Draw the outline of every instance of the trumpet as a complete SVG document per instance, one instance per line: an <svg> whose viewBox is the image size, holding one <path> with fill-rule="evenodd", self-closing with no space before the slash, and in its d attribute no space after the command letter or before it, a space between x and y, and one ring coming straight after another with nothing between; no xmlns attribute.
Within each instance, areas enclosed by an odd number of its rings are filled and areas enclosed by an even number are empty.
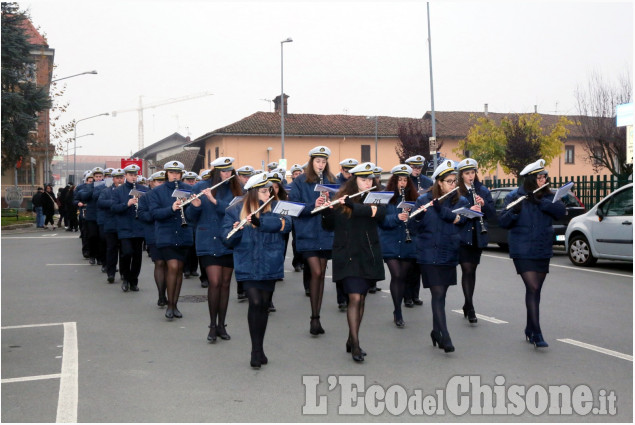
<svg viewBox="0 0 635 425"><path fill-rule="evenodd" d="M434 202L436 200L440 201L447 197L459 189L459 186L456 186L455 188L443 195L438 198L435 199L420 207L409 216L408 220L430 207Z"/></svg>
<svg viewBox="0 0 635 425"><path fill-rule="evenodd" d="M200 197L205 193L201 192L183 202L180 206L181 210L182 209L194 200L199 198ZM235 175L233 175L228 178L211 187L210 186L210 190L213 190L235 177Z"/></svg>
<svg viewBox="0 0 635 425"><path fill-rule="evenodd" d="M524 200L529 196L527 195L523 195L506 206L505 210L508 210L512 208L516 205ZM550 182L546 183L535 190L531 193L535 194L537 193L550 184Z"/></svg>
<svg viewBox="0 0 635 425"><path fill-rule="evenodd" d="M340 199L338 199L333 201L322 205L322 206L318 207L311 211L311 214L321 211L330 207L341 203L343 201ZM347 197L351 198L359 196L376 188L376 186L374 186L370 188L351 195Z"/></svg>
<svg viewBox="0 0 635 425"><path fill-rule="evenodd" d="M412 241L409 229L406 223L404 221L406 237L405 239L405 243L411 243ZM401 188L400 191L401 197L403 203L405 200L405 188Z"/></svg>
<svg viewBox="0 0 635 425"><path fill-rule="evenodd" d="M239 223L239 225L232 229L228 234L226 238L227 239L231 238L235 233L242 229L247 222L249 217L259 212L260 211L268 204L274 199L274 196L270 196L270 198L261 205L257 210L250 214Z"/></svg>
<svg viewBox="0 0 635 425"><path fill-rule="evenodd" d="M488 231L486 225L482 216L478 218L480 223L481 229L480 233L482 234L486 234ZM472 184L470 190L471 190L474 203L475 206L477 204L476 199L475 187Z"/></svg>

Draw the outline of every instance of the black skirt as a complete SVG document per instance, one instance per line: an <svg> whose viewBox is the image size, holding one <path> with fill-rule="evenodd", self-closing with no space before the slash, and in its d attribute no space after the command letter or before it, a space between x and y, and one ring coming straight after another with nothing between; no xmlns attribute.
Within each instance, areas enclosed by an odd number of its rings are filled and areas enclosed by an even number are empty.
<svg viewBox="0 0 635 425"><path fill-rule="evenodd" d="M457 284L457 275L456 266L441 265L419 264L422 278L423 288L429 288L433 286L448 286Z"/></svg>
<svg viewBox="0 0 635 425"><path fill-rule="evenodd" d="M459 263L480 264L480 260L482 251L482 249L474 246L466 245L461 245L459 249Z"/></svg>
<svg viewBox="0 0 635 425"><path fill-rule="evenodd" d="M532 271L540 273L549 273L550 258L544 259L513 259L517 274L520 274L525 272Z"/></svg>
<svg viewBox="0 0 635 425"><path fill-rule="evenodd" d="M305 260L311 257L313 257L324 258L328 260L332 259L332 251L330 250L320 250L316 251L305 251L301 252L302 255Z"/></svg>
<svg viewBox="0 0 635 425"><path fill-rule="evenodd" d="M156 244L151 244L147 246L148 250L148 251L153 262L160 261L165 261L160 250L157 248Z"/></svg>
<svg viewBox="0 0 635 425"><path fill-rule="evenodd" d="M216 256L206 255L200 257L200 263L202 267L215 266L219 266L229 268L234 268L233 254L227 254L222 256Z"/></svg>
<svg viewBox="0 0 635 425"><path fill-rule="evenodd" d="M185 261L189 247L189 246L182 247L178 246L169 246L167 247L163 247L159 248L161 255L165 261L173 260L177 260L183 262Z"/></svg>
<svg viewBox="0 0 635 425"><path fill-rule="evenodd" d="M262 280L258 281L246 281L242 282L244 290L252 289L256 289L263 290L269 292L274 292L276 280Z"/></svg>
<svg viewBox="0 0 635 425"><path fill-rule="evenodd" d="M371 280L358 277L347 277L342 280L344 294L359 294L366 295L371 286L374 286L375 280Z"/></svg>

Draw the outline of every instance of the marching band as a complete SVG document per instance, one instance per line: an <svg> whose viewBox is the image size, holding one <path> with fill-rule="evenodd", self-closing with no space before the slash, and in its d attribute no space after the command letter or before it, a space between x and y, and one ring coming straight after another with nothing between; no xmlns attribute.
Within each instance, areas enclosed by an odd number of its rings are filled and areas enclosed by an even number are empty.
<svg viewBox="0 0 635 425"><path fill-rule="evenodd" d="M251 341L250 367L259 368L269 362L263 348L269 313L275 311L272 299L277 281L284 280L284 264L289 238L293 247L293 268L300 273L301 269L310 308L309 334L316 337L325 333L320 319L327 263L332 259L332 276L338 290L338 307L346 312L349 330L345 348L355 362L363 362L367 353L360 346L360 331L367 293L375 293L376 283L385 279L385 264L389 272L394 327L406 327L402 306L420 305L419 280L430 291L432 315L431 342L448 354L456 350L446 323L445 305L448 288L457 284L457 270L460 265L464 316L472 326L478 323L474 300L477 270L483 249L488 245L487 219L497 216L490 192L478 178L478 162L468 157L457 163L447 159L437 166L430 178L422 174L425 157L418 154L393 167L383 190L380 167L348 157L339 163L340 171L336 177L329 167L330 148L321 145L309 150L306 165L294 164L288 172L273 161L265 173L246 164L235 169L233 157L217 157L200 176L186 170L180 161L170 161L146 180L139 177L139 167L133 164L121 169L91 169L84 174L84 182L75 189L74 203L79 209L83 253L91 264L99 264L107 282L112 285L119 270L122 292L139 292L139 278L144 248L154 264L154 277L159 305L168 321L184 317L178 306L183 277L198 276L196 269L200 263L201 286L207 289L209 317L207 341L230 340L226 324L231 278L235 272L239 300L248 299L247 319ZM540 295L553 253L551 244L552 222L567 213L562 202L553 198L544 161L539 159L520 172L523 184L508 195L498 223L509 231L510 256L525 286L526 325L524 338L536 347L547 347L539 321Z"/></svg>

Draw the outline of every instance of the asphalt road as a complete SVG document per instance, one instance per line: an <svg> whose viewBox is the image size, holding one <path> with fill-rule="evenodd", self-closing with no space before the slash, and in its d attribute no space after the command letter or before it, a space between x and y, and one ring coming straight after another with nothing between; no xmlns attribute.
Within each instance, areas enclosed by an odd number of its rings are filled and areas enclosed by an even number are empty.
<svg viewBox="0 0 635 425"><path fill-rule="evenodd" d="M184 280L179 307L185 318L167 322L157 305L151 260L144 255L139 293L123 293L117 284L107 285L105 275L82 258L77 233L19 230L2 232L2 422L51 422L67 420L83 422L249 422L253 421L352 422L581 422L633 422L633 264L602 262L588 270L572 266L563 251L556 251L542 294L541 325L550 348L538 350L524 341L525 314L523 285L506 253L494 248L485 251L478 270L475 303L480 322L472 327L458 312L463 303L460 285L447 291L447 322L457 352L446 354L432 346L429 335L432 326L428 292L422 290L424 306L404 310L405 329L397 329L392 322L392 307L387 280L378 284L384 291L368 297L359 339L368 354L364 363L356 365L344 349L347 333L346 315L337 310L334 286L328 269L321 321L327 333L316 338L309 335L310 306L301 283L301 273L294 273L287 257L285 281L278 283L274 298L277 311L271 314L264 347L270 362L259 370L249 368L250 344L246 317L248 304L236 301L234 281L227 320L231 341L206 342L209 319L205 291L196 279ZM568 401L550 400L554 386L573 393L574 410L568 414ZM497 403L495 413L478 407L489 404L490 395ZM523 394L526 401L520 404L513 394ZM429 395L423 408L415 401ZM470 386L453 386L470 378ZM433 401L445 409L433 408Z"/></svg>

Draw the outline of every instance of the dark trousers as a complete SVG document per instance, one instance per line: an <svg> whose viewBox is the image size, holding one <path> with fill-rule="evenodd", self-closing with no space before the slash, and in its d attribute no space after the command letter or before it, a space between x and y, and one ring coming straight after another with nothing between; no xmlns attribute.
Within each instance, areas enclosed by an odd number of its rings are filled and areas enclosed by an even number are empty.
<svg viewBox="0 0 635 425"><path fill-rule="evenodd" d="M114 276L116 272L116 268L119 257L119 240L116 232L106 232L104 233L106 244L106 268L108 276Z"/></svg>
<svg viewBox="0 0 635 425"><path fill-rule="evenodd" d="M405 280L405 285L404 300L413 300L419 298L420 288L421 287L420 280L421 279L419 267L410 267L407 273Z"/></svg>
<svg viewBox="0 0 635 425"><path fill-rule="evenodd" d="M120 263L120 271L124 279L128 281L129 283L134 285L138 284L138 277L141 269L142 259L142 246L145 239L141 237L120 239L122 255Z"/></svg>
<svg viewBox="0 0 635 425"><path fill-rule="evenodd" d="M104 266L106 263L106 254L107 246L105 234L104 225L102 224L100 225L99 226L99 250L98 259Z"/></svg>
<svg viewBox="0 0 635 425"><path fill-rule="evenodd" d="M186 259L184 266L184 272L189 273L193 273L197 271L198 265L198 258L196 254L196 248L194 244L193 246L189 247Z"/></svg>
<svg viewBox="0 0 635 425"><path fill-rule="evenodd" d="M200 264L200 257L197 257L198 262L199 260L200 272L200 277L199 275L200 282L203 282L208 281L207 273L206 272L206 268L201 265L203 264Z"/></svg>
<svg viewBox="0 0 635 425"><path fill-rule="evenodd" d="M88 240L86 226L87 221L83 217L83 210L80 210L79 221L80 237L82 241L82 252L83 256L87 258L90 256Z"/></svg>
<svg viewBox="0 0 635 425"><path fill-rule="evenodd" d="M294 268L301 265L304 261L302 255L297 252L296 246L296 242L295 227L293 227L292 230L292 246L293 254L292 265ZM286 252L285 250L285 254L286 256Z"/></svg>
<svg viewBox="0 0 635 425"><path fill-rule="evenodd" d="M79 228L77 212L75 209L74 211L72 211L68 212L68 219L69 223L68 225L69 229L77 231Z"/></svg>
<svg viewBox="0 0 635 425"><path fill-rule="evenodd" d="M338 305L348 303L348 298L347 294L344 293L343 286L343 282L341 281L337 281L335 282L336 286L337 300Z"/></svg>
<svg viewBox="0 0 635 425"><path fill-rule="evenodd" d="M85 233L87 240L88 247L89 257L99 259L99 244L100 240L99 235L99 227L96 221L88 220L84 220L85 226Z"/></svg>

